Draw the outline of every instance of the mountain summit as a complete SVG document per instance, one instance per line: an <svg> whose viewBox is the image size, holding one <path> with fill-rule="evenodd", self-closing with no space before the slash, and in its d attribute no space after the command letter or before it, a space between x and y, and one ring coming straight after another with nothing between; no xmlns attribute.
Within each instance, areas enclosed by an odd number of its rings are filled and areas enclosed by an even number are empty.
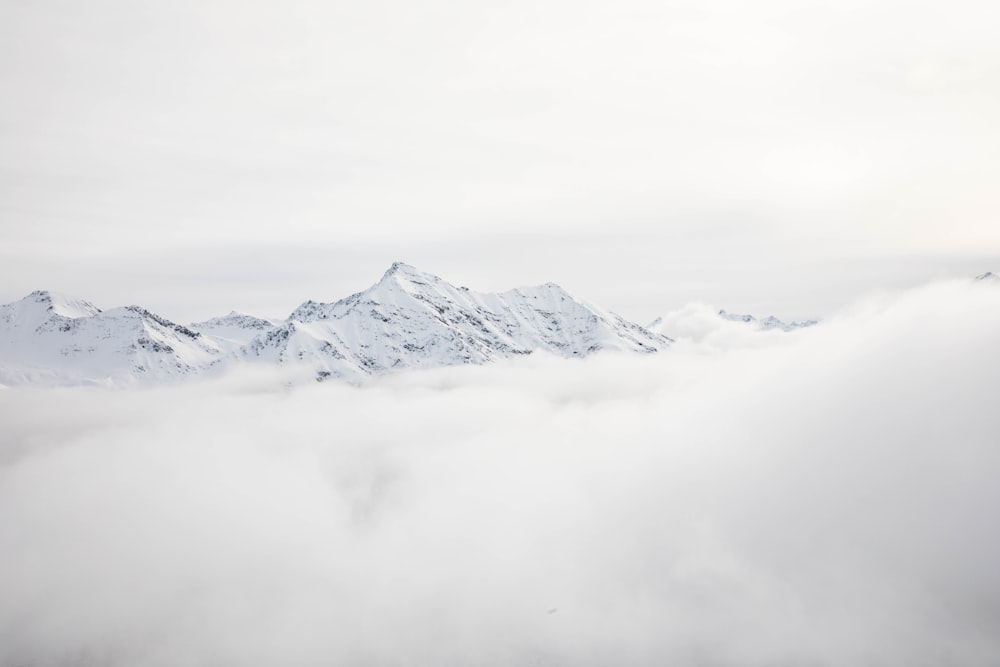
<svg viewBox="0 0 1000 667"><path fill-rule="evenodd" d="M567 357L582 356L601 350L655 352L671 341L620 317L575 299L554 283L496 293L477 293L397 261L387 270L380 281L364 291L332 303L306 301L293 312L283 325L252 342L244 351L246 358L256 357L284 363L294 359L312 363L320 375L342 377L373 374L406 367L485 363L540 350Z"/></svg>
<svg viewBox="0 0 1000 667"><path fill-rule="evenodd" d="M216 344L190 329L154 314L139 306L128 306L102 311L87 301L38 290L17 302L0 306L0 382L7 384L131 384L141 381L161 381L182 377L204 370L220 362L220 352Z"/></svg>
<svg viewBox="0 0 1000 667"><path fill-rule="evenodd" d="M0 307L0 383L130 384L195 376L239 361L309 367L317 379L336 378L354 379L404 368L486 363L541 351L565 357L580 357L604 350L653 353L670 344L671 340L593 305L580 301L553 283L495 293L475 292L396 261L371 288L334 302L305 301L283 321L273 321L233 312L185 328L135 305L103 311L82 300L37 291L18 302Z"/></svg>

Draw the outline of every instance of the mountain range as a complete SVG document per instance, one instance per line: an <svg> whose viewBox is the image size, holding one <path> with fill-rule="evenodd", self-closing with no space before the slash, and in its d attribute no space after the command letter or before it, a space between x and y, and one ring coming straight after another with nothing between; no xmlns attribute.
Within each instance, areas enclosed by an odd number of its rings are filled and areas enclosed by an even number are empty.
<svg viewBox="0 0 1000 667"><path fill-rule="evenodd" d="M0 384L124 386L172 381L217 373L237 363L295 365L308 369L318 381L330 378L354 380L398 369L484 363L541 351L564 357L581 357L604 350L652 354L670 345L670 339L578 299L553 283L495 293L482 293L459 287L398 261L369 289L334 302L305 301L284 320L271 320L235 312L190 325L177 324L136 305L102 310L86 300L39 290L16 302L0 306Z"/></svg>
<svg viewBox="0 0 1000 667"><path fill-rule="evenodd" d="M726 320L744 323L764 331L778 329L788 332L818 324L818 320L812 319L800 321L785 322L774 316L770 316L759 319L752 315L730 313L721 309L717 315Z"/></svg>
<svg viewBox="0 0 1000 667"><path fill-rule="evenodd" d="M651 354L671 345L661 318L644 327L575 297L554 283L487 294L457 286L398 261L369 289L333 302L305 301L283 320L263 318L235 312L188 325L180 325L137 305L102 310L89 301L48 291L35 291L18 301L0 306L0 385L66 385L130 386L163 383L216 374L236 365L250 364L298 367L320 381L331 378L352 381L401 369L484 363L540 352L571 358L609 351ZM717 316L762 330L792 331L817 324L816 320L785 322L774 317L761 318L719 311ZM975 278L984 283L1000 283L999 276L988 272Z"/></svg>

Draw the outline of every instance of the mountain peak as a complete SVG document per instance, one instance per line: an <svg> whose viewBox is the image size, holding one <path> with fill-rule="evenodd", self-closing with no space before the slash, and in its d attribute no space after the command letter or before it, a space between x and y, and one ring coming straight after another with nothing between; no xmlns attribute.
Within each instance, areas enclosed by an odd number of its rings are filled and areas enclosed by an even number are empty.
<svg viewBox="0 0 1000 667"><path fill-rule="evenodd" d="M101 310L89 302L72 296L46 290L35 290L22 300L22 302L43 304L48 312L67 318L74 319L99 314Z"/></svg>
<svg viewBox="0 0 1000 667"><path fill-rule="evenodd" d="M975 280L980 281L1000 281L1000 276L989 271L988 271L983 274L976 276Z"/></svg>
<svg viewBox="0 0 1000 667"><path fill-rule="evenodd" d="M386 275L391 275L399 272L412 271L416 271L415 267L404 262L400 261L394 261L386 272Z"/></svg>
<svg viewBox="0 0 1000 667"><path fill-rule="evenodd" d="M400 261L394 261L386 271L383 277L398 275L419 274L420 272L413 266Z"/></svg>
<svg viewBox="0 0 1000 667"><path fill-rule="evenodd" d="M398 280L403 279L409 281L414 281L423 283L440 282L440 278L431 274L425 273L410 265L400 261L395 261L384 274L380 282L383 283L390 280Z"/></svg>

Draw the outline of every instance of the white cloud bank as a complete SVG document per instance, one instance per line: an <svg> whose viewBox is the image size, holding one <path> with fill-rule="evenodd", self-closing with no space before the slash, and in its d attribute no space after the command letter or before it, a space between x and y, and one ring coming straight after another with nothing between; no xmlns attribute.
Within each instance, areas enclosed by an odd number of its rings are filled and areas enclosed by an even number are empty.
<svg viewBox="0 0 1000 667"><path fill-rule="evenodd" d="M146 391L14 390L0 392L0 664L7 665L906 665L995 665L1000 659L1000 485L1000 334L1000 289L949 282L867 301L818 326L754 347L680 345L655 359L602 356L581 363L533 359L521 364L402 374L357 389L330 383L277 389L272 376L234 376L220 382Z"/></svg>

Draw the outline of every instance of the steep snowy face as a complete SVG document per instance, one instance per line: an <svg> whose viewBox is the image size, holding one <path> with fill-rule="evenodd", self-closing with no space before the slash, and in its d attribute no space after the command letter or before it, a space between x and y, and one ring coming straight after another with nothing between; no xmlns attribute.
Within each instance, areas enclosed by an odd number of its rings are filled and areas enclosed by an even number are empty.
<svg viewBox="0 0 1000 667"><path fill-rule="evenodd" d="M670 343L669 339L650 332L615 315L577 301L554 283L496 294L480 293L450 284L440 278L397 262L369 289L333 303L306 302L296 309L282 326L258 338L246 347L244 355L286 362L298 361L312 363L321 376L349 377L408 367L482 363L541 350L564 356L581 356L600 350L621 350L654 352Z"/></svg>
<svg viewBox="0 0 1000 667"><path fill-rule="evenodd" d="M102 311L88 302L43 292L35 292L20 301L0 307L0 383L128 385L147 380L163 381L195 374L217 362L220 353L218 347L190 329L173 323L137 306Z"/></svg>

